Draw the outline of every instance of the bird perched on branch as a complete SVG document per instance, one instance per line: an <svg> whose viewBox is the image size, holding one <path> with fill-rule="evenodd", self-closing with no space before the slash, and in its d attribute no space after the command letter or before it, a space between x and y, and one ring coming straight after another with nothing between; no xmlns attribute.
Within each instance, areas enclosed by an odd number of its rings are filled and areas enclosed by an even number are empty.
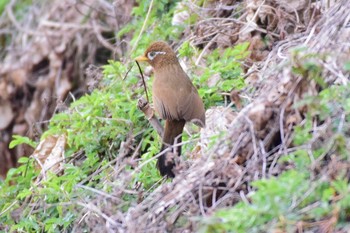
<svg viewBox="0 0 350 233"><path fill-rule="evenodd" d="M202 99L200 97L197 90L194 86L189 78L182 68L174 52L167 43L158 41L151 44L147 49L143 56L136 57L136 61L146 61L152 66L154 71L153 90L152 89L154 107L160 118L166 120L164 134L162 140L162 147L160 153L169 147L173 147L174 143L177 144L181 143L181 136L186 122L192 122L201 127L205 127L205 111ZM162 154L158 159L157 166L161 175L173 178L175 176L173 171L174 163L171 152ZM181 155L181 145L175 148L176 154Z"/></svg>

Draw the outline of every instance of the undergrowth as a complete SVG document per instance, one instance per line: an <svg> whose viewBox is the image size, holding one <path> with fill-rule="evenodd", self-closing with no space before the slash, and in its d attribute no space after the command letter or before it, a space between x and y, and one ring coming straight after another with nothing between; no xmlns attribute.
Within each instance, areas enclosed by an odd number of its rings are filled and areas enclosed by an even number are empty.
<svg viewBox="0 0 350 233"><path fill-rule="evenodd" d="M141 190L146 196L158 187L161 178L155 164L155 160L151 160L159 151L161 141L155 130L150 127L142 112L137 109L137 99L145 94L141 86L138 71L135 67L128 73L129 64L124 64L119 61L110 61L103 68L103 79L97 89L73 102L67 111L56 114L50 121L49 129L43 134L42 139L54 135L64 135L67 140L63 172L56 174L49 171L42 175L34 158L23 157L19 161L19 166L9 171L6 180L0 182L0 229L9 232L71 232L74 224L82 218L81 212L88 210L93 212L93 199L99 195L105 195L112 199L114 192L120 191L120 187L133 190L122 195L122 204L117 206L119 210L125 212L142 199L134 189ZM343 166L348 166L350 158L348 144L350 123L350 86L327 86L322 78L322 68L310 58L320 56L316 54L308 54L300 59L296 50L292 70L294 74L315 81L322 91L317 95L307 97L294 108L307 107L309 111L302 124L294 127L293 144L296 149L280 158L279 163L291 167L278 176L259 179L249 184L254 191L233 207L216 210L212 216L200 218L201 232L296 232L301 225L312 230L313 223L327 223L335 229L346 226L350 215L350 193L349 176ZM203 56L199 66L194 65L202 52L185 41L177 47L180 59L185 59L190 68L186 70L204 101L206 108L225 104L225 94L244 87L243 71L241 61L248 56L248 43L239 44L232 48L217 49ZM153 41L160 40L171 42L179 41L183 27L172 26L171 21L177 1L163 0L154 2L148 16L151 1L139 0L132 12L133 16L132 21L115 34L121 39L131 37L129 60L143 53L145 48ZM126 158L135 156L135 152L137 164L125 162L124 167L116 167L114 162L120 155ZM25 137L15 136L11 147L24 143L34 147L39 144ZM119 168L130 178L126 186L112 176ZM197 16L193 15L183 25L192 25ZM326 136L322 138L317 130L324 127ZM2 0L0 4L0 14L8 1ZM330 166L333 162L338 166L335 173ZM189 152L194 146L190 144L183 147ZM194 136L184 135L184 142ZM129 151L123 154L125 143ZM349 62L343 66L350 71ZM151 89L151 80L146 83ZM137 171L139 164L144 165Z"/></svg>
<svg viewBox="0 0 350 233"><path fill-rule="evenodd" d="M332 232L342 229L349 229L350 205L350 190L349 177L347 170L350 160L350 155L347 143L350 139L348 134L350 126L350 86L339 86L335 85L326 87L324 82L321 78L322 67L308 58L320 55L308 55L298 60L293 68L294 74L300 74L324 87L317 95L308 95L294 107L308 107L308 114L302 124L294 127L293 145L297 148L292 152L281 157L278 163L288 165L290 169L281 173L278 177L273 177L256 180L250 184L255 191L249 193L245 200L240 202L233 207L218 210L210 217L201 220L201 232L295 232L299 229L308 229L312 231L316 226L323 225L325 232Z"/></svg>
<svg viewBox="0 0 350 233"><path fill-rule="evenodd" d="M150 126L141 111L137 109L137 99L144 94L140 84L138 71L135 67L126 75L129 66L117 61L110 61L103 69L103 79L97 89L73 102L67 111L54 115L50 121L49 129L42 135L43 139L51 135L65 135L67 142L63 173L57 174L48 171L43 178L34 159L25 157L19 160L19 166L10 170L6 179L0 182L0 229L13 232L69 232L84 206L96 194L90 190L97 190L104 193L113 193L119 182L112 179L114 168L111 162L120 155L122 145L128 138L132 138L129 146L135 150L139 144L140 163L147 161L159 152L161 141L158 135ZM223 98L218 92L228 92L232 89L243 87L242 70L239 62L246 56L247 43L224 51L217 50L205 57L211 65L202 70L203 75L195 75L195 70L190 75L204 100L206 107L222 104ZM174 41L179 38L181 30L170 25L174 7L175 1L162 0L154 4L146 25L146 31L139 37L149 6L149 1L138 1L138 6L133 9L133 20L115 35L121 38L127 35L133 35L131 44L136 49L130 54L131 58L141 54L149 43L155 40ZM131 164L126 165L124 169L133 175L129 185L130 190L136 186L150 193L161 178L155 165L155 160L146 163L139 171L135 172L135 165ZM200 52L190 47L188 43L184 43L179 50L181 57L196 57ZM138 200L138 196L134 194L125 194L123 198L124 202L120 208L125 211ZM34 142L25 137L16 136L11 144L11 148L24 142L34 148L39 142ZM209 79L215 73L219 74L221 78L216 85L212 86L207 85ZM218 61L220 57L225 59L224 65ZM126 158L133 154L125 154ZM152 85L150 80L148 86Z"/></svg>

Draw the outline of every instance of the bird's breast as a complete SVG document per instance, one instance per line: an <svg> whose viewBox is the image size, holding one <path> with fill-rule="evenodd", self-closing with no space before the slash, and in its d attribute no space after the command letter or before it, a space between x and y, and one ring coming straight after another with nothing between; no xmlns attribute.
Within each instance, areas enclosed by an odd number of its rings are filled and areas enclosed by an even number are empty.
<svg viewBox="0 0 350 233"><path fill-rule="evenodd" d="M154 107L159 116L163 119L170 119L192 121L190 120L197 119L202 120L204 112L204 107L196 89L192 84L186 73L182 70L181 66L177 67L170 67L166 70L155 70L155 76L153 82L153 88L152 90Z"/></svg>
<svg viewBox="0 0 350 233"><path fill-rule="evenodd" d="M179 120L181 117L177 110L178 109L179 99L181 95L180 96L180 91L177 90L181 89L169 79L162 79L162 76L161 78L155 77L153 84L153 100L154 106L156 111L162 119L175 119Z"/></svg>

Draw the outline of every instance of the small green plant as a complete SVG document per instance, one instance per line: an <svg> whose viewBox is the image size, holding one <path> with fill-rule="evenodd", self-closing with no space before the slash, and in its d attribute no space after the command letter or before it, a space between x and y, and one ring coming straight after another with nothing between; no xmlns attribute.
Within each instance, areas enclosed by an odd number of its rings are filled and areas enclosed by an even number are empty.
<svg viewBox="0 0 350 233"><path fill-rule="evenodd" d="M205 228L205 232L258 232L258 230L268 231L273 229L268 229L265 224L274 219L283 218L294 225L298 218L292 211L294 201L298 201L308 189L310 184L304 180L307 178L305 173L299 173L295 171L289 171L282 174L277 178L256 181L251 184L258 190L249 196L250 202L241 202L232 208L220 210L209 221L213 221L210 225Z"/></svg>
<svg viewBox="0 0 350 233"><path fill-rule="evenodd" d="M81 187L88 187L108 193L114 191L116 184L106 182L114 171L110 161L119 156L121 146L128 138L132 138L130 147L140 147L136 154L142 152L138 165L143 165L139 170L129 165L123 168L127 172L133 175L128 186L131 190L136 184L147 192L152 191L160 177L155 165L155 160L150 159L158 152L160 145L159 136L149 125L142 112L137 109L137 100L143 94L143 89L139 87L138 71L135 67L126 77L127 70L126 65L116 61L111 61L102 68L104 77L99 88L75 101L71 105L68 111L54 115L50 122L48 131L44 133L43 137L50 135L65 135L67 139L67 148L64 153L68 162L78 155L82 155L83 159L77 163L64 163L64 173L57 175L49 171L45 173L45 179L39 175L39 171L35 169L35 160L24 158L19 160L21 166L10 170L5 181L0 182L0 229L22 232L50 232L67 231L76 220L82 207L76 204L84 196L87 201L94 196ZM152 41L161 39L168 41L176 38L181 32L171 25L171 19L176 1L163 0L155 2L150 8L150 1L139 0L137 5L133 10L133 20L118 32L117 36L121 38L127 35L132 35L131 45L135 48L130 55L130 59L143 53L146 46ZM123 197L124 203L120 208L126 212L131 203L137 202L137 196L126 193ZM15 136L10 147L25 143L35 147L36 143L24 137ZM18 210L19 216L17 221L10 216ZM35 205L36 212L30 207ZM150 9L149 15L145 14Z"/></svg>
<svg viewBox="0 0 350 233"><path fill-rule="evenodd" d="M241 63L244 58L246 58L249 53L247 50L250 43L241 43L232 48L228 48L224 50L217 49L213 51L205 57L207 65L206 67L199 67L193 66L194 68L190 70L190 75L195 86L199 87L199 95L203 98L206 107L221 105L223 102L223 97L221 93L228 93L232 90L239 90L243 88L245 84L242 76L243 72ZM180 57L189 57L200 54L199 52L186 41L179 50Z"/></svg>
<svg viewBox="0 0 350 233"><path fill-rule="evenodd" d="M104 77L100 88L72 103L69 111L57 114L51 119L49 128L45 135L66 135L68 147L65 154L68 159L80 151L85 157L79 166L68 163L64 165L64 175L59 175L46 171L45 180L36 180L39 172L34 169L34 159L22 158L18 161L23 165L9 171L7 179L1 184L2 192L1 191L0 212L5 212L0 217L2 223L12 226L10 231L21 231L30 232L44 229L48 232L54 232L58 229L65 229L77 218L74 202L78 197L86 195L84 189L79 188L81 184L108 192L112 189L100 182L107 177L112 171L110 166L108 166L109 160L118 156L120 145L130 136L134 135L135 147L139 142L143 151L148 146L154 144L153 139L157 137L153 130L147 128L148 123L141 111L137 109L137 100L143 90L136 87L138 82L136 68L124 79L126 68L119 62L110 61L110 64L105 66L103 71ZM131 186L136 182L140 182L146 190L160 178L152 160L150 165L135 173ZM21 209L21 219L17 224L13 221L9 214L19 207L24 200L46 209L45 213L41 211L32 214L30 208ZM11 143L11 147L24 143L35 147L35 143L24 137L16 136ZM142 156L142 160L148 159L158 152L152 147ZM133 201L137 198L130 195L124 200ZM89 179L89 175L98 170L101 171ZM65 206L60 203L72 202ZM15 182L16 186L10 186L11 182ZM34 185L40 181L40 186ZM129 165L126 170L131 169Z"/></svg>
<svg viewBox="0 0 350 233"><path fill-rule="evenodd" d="M10 147L11 149L18 145L22 144L26 144L32 147L33 148L35 148L37 145L38 144L27 137L25 137L18 135L13 135L13 139L9 145L9 149Z"/></svg>

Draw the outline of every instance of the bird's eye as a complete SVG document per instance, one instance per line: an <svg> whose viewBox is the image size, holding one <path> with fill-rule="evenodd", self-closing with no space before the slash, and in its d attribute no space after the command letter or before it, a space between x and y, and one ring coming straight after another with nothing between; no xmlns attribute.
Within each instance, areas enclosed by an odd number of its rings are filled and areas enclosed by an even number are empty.
<svg viewBox="0 0 350 233"><path fill-rule="evenodd" d="M152 51L153 52L149 52L147 55L150 60L153 60L154 58L157 54L156 52Z"/></svg>

